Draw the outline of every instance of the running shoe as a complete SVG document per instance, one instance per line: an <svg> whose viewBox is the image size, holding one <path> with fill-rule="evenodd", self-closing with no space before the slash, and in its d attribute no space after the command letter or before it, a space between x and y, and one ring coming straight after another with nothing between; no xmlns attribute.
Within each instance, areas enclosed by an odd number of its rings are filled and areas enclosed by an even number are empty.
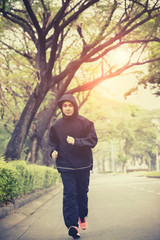
<svg viewBox="0 0 160 240"><path fill-rule="evenodd" d="M86 218L85 216L82 220L79 216L79 224L82 230L86 230L87 226L87 223Z"/></svg>
<svg viewBox="0 0 160 240"><path fill-rule="evenodd" d="M80 237L80 235L78 227L74 226L71 226L69 229L68 234L74 238L75 239L81 238Z"/></svg>

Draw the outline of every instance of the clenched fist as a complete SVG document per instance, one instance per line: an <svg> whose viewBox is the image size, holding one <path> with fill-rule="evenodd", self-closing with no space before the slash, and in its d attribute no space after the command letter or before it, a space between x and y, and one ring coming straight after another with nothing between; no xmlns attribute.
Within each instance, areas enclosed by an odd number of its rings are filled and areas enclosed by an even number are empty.
<svg viewBox="0 0 160 240"><path fill-rule="evenodd" d="M55 150L54 150L51 155L52 157L52 159L56 159L58 156L58 152Z"/></svg>
<svg viewBox="0 0 160 240"><path fill-rule="evenodd" d="M67 136L67 142L70 144L74 145L75 141L75 139L73 137L69 136Z"/></svg>

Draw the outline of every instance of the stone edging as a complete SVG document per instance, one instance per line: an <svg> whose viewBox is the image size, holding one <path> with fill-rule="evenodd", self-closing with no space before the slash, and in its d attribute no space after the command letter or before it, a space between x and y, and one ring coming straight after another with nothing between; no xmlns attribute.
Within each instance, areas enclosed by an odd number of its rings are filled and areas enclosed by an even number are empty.
<svg viewBox="0 0 160 240"><path fill-rule="evenodd" d="M30 202L31 202L41 197L42 196L55 190L60 186L60 184L56 184L55 186L47 188L41 190L37 190L36 192L26 195L23 196L19 198L15 199L13 203L9 203L7 206L1 207L0 208L0 219L1 219L12 213L13 211L18 209Z"/></svg>

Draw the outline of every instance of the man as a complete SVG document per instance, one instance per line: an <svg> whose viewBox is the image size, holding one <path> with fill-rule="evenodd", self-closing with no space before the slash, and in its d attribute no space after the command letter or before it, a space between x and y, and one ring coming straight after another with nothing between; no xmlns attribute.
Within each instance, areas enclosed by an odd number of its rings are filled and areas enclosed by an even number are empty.
<svg viewBox="0 0 160 240"><path fill-rule="evenodd" d="M82 116L78 115L78 107L75 98L70 94L66 94L59 100L58 105L62 112L63 116L62 118L56 121L50 130L51 157L56 160L56 165L58 170L61 174L63 185L63 210L64 222L68 229L68 234L74 238L79 238L80 236L78 227L80 226L84 231L87 226L86 218L88 214L88 190L90 174L90 170L92 170L93 165L92 152L91 148L95 147L97 143L97 137L94 126L93 122L90 121Z"/></svg>

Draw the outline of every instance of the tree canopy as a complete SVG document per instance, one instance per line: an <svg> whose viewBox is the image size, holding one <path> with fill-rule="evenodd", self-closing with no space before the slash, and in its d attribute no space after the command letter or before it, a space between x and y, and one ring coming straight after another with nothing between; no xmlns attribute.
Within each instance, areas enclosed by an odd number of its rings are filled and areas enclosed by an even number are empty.
<svg viewBox="0 0 160 240"><path fill-rule="evenodd" d="M159 43L159 28L157 24L160 14L160 6L159 1L112 0L108 1L100 0L64 0L60 1L42 0L21 0L2 0L0 4L0 12L1 16L0 21L1 26L0 37L1 59L3 67L1 77L3 80L1 86L1 94L6 105L6 95L17 96L16 100L20 109L18 116L14 116L15 112L13 109L12 113L15 124L10 141L8 143L5 153L6 158L19 159L26 139L32 124L35 121L32 137L37 143L41 141L53 119L56 114L56 104L58 100L64 92L77 93L75 92L89 91L102 81L116 76L133 67L160 60L159 56L148 56L147 48L153 43ZM119 65L115 65L112 59L112 55L115 50L124 47L130 53L127 61ZM16 72L21 73L21 77L16 76ZM47 105L44 104L47 98ZM40 114L40 109L44 110ZM13 68L15 71L13 75ZM16 82L15 86L12 85Z"/></svg>

